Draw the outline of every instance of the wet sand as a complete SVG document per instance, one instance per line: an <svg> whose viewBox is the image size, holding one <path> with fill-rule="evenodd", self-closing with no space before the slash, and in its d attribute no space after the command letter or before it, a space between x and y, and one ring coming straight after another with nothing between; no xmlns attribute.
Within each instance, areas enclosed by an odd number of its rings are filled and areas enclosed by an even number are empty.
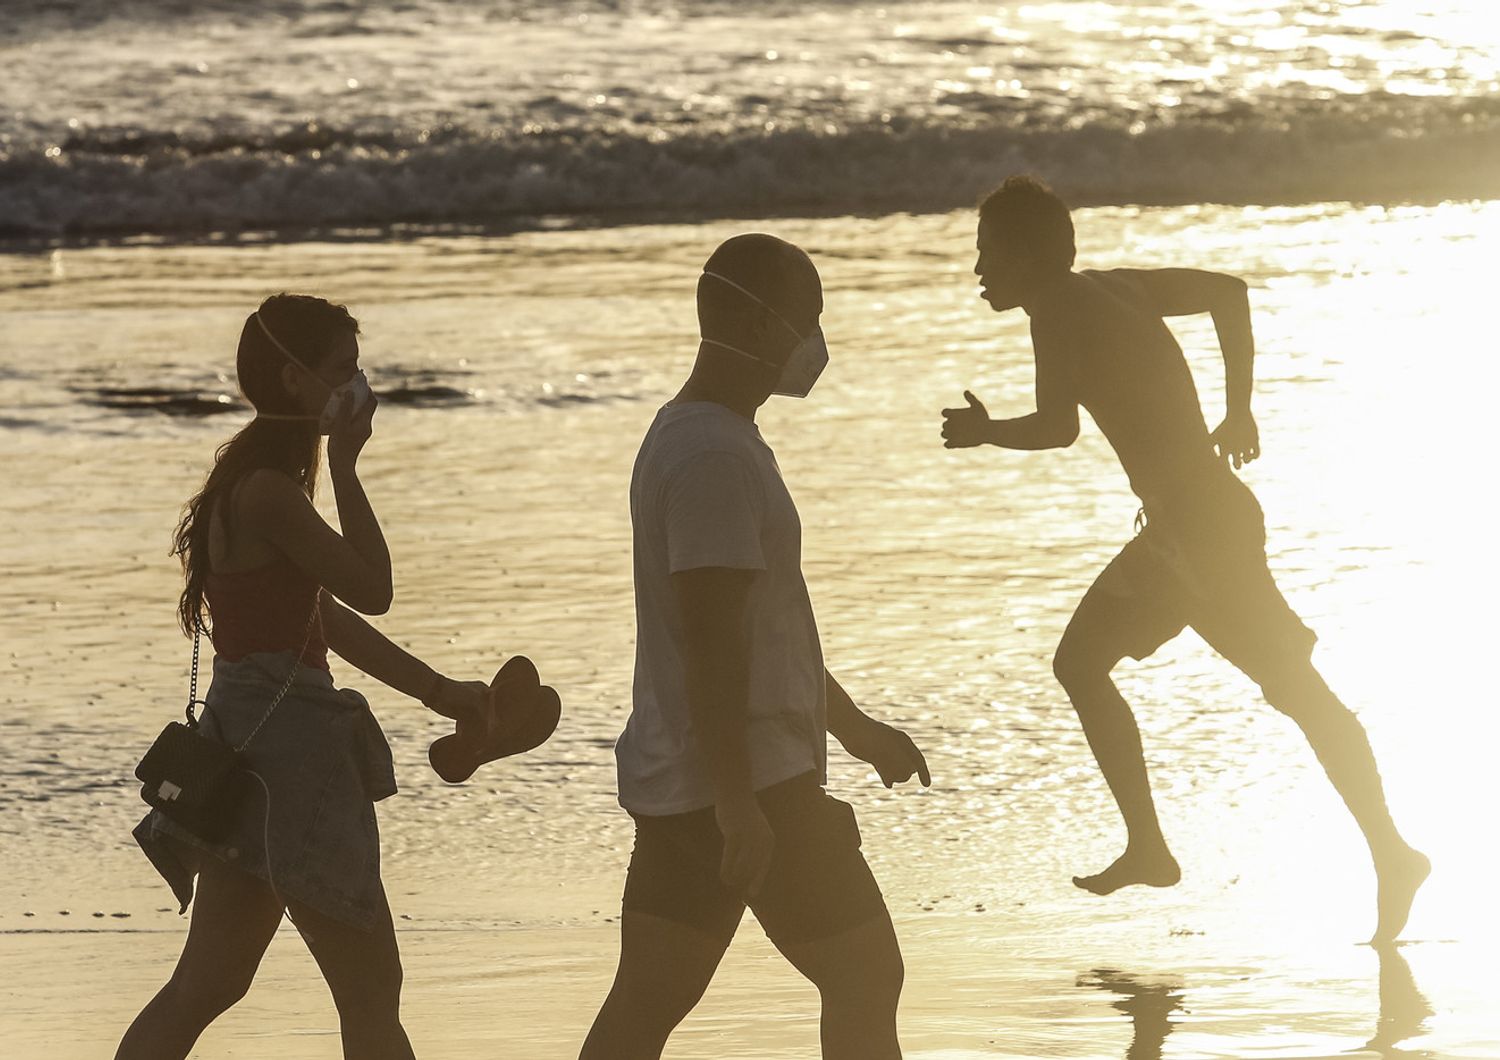
<svg viewBox="0 0 1500 1060"><path fill-rule="evenodd" d="M1483 1032L1478 1014L1493 995L1471 976L1484 957L1459 943L1409 945L1383 969L1375 954L1360 947L1325 956L1318 967L1216 963L1202 942L1165 942L1132 969L1088 966L1087 957L1053 952L1047 939L988 937L982 919L961 926L930 915L904 918L902 934L910 978L901 1013L906 1054L916 1060L1051 1057L1103 1060L1149 1057L1302 1060L1318 1057L1494 1057L1494 1037L1451 1048L1425 1049L1423 1039L1437 1024ZM403 929L406 1025L420 1056L575 1056L591 1016L609 983L614 925L544 929ZM8 992L7 1056L73 1060L108 1055L159 969L173 961L181 938L175 929L10 935L0 940L0 954L10 969L67 968L69 981L41 980ZM817 1057L816 993L783 963L755 926L747 922L704 1001L674 1036L665 1057ZM203 1036L194 1057L273 1055L290 1060L331 1060L340 1056L336 1017L312 961L289 926L283 926L248 997ZM1441 1013L1429 998L1439 990L1450 1007ZM981 967L973 958L975 945L990 955ZM968 932L967 945L954 946L954 933ZM69 1013L64 1034L57 1023L60 1012Z"/></svg>

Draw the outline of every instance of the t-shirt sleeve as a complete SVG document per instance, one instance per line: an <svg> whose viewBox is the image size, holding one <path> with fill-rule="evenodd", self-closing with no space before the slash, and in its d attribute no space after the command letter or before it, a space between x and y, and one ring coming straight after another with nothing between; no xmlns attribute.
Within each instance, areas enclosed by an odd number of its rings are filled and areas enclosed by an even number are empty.
<svg viewBox="0 0 1500 1060"><path fill-rule="evenodd" d="M767 567L761 545L763 503L760 488L747 461L740 455L723 451L702 451L687 458L675 467L664 484L663 505L669 569L673 573L700 568L713 567L761 571Z"/></svg>

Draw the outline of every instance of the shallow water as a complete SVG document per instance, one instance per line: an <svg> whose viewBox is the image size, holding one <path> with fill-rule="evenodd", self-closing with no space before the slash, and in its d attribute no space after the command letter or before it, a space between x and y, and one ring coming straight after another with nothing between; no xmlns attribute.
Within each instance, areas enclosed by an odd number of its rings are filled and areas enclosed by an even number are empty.
<svg viewBox="0 0 1500 1060"><path fill-rule="evenodd" d="M1186 872L1178 889L1092 900L1067 881L1108 862L1123 841L1111 802L1050 668L1051 649L1090 578L1129 536L1136 505L1096 430L1067 453L944 452L937 413L971 387L998 416L1028 409L1032 362L1023 318L995 317L974 297L970 214L765 222L809 249L824 273L832 365L808 402L772 402L760 419L803 512L807 573L831 666L867 711L907 726L929 754L934 788L891 792L835 750L830 787L853 802L909 958L903 1033L912 1057L1124 1056L1132 1028L1170 1018L1166 1057L1293 1057L1347 1054L1387 1028L1412 1056L1500 1056L1500 1024L1487 958L1500 934L1490 897L1496 696L1483 668L1494 635L1487 410L1496 381L1485 252L1500 232L1496 206L1111 209L1079 212L1081 264L1189 264L1238 272L1252 283L1259 351L1256 406L1267 454L1244 474L1267 509L1272 564L1293 605L1320 634L1316 663L1368 725L1399 822L1437 865L1408 930L1411 990L1390 966L1383 1011L1376 955L1355 945L1373 926L1373 882L1360 840L1294 728L1190 634L1120 677L1139 714L1165 827ZM448 789L424 765L438 720L378 688L370 696L395 746L403 793L381 806L388 884L404 927L413 1033L439 1051L563 1057L575 1049L610 974L629 822L614 806L611 744L627 712L633 634L625 489L638 438L691 363L695 272L715 242L746 224L703 224L366 241L226 246L131 245L0 256L0 435L6 517L0 527L0 952L15 984L0 1027L25 1050L52 1033L96 1056L165 973L182 931L167 894L127 838L139 807L129 770L181 701L188 649L171 624L178 578L166 551L173 514L200 481L212 448L244 419L227 372L242 314L270 290L313 290L348 302L363 324L366 369L387 400L361 467L396 557L397 602L380 627L450 673L488 675L506 652L526 651L565 695L565 725L541 751ZM811 1055L816 1001L748 922L723 974L669 1056ZM267 1013L295 1029L331 1025L311 964L284 938L248 1006L205 1039L203 1056L271 1034ZM1210 321L1175 320L1213 423L1222 403ZM289 1032L282 1056L337 1056L332 1037ZM66 1000L46 984L59 975L90 988Z"/></svg>

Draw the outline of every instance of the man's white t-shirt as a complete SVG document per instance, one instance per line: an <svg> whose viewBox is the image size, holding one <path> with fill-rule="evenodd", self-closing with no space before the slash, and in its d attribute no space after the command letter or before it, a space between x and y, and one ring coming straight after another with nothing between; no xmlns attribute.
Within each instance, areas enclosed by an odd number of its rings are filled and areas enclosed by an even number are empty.
<svg viewBox="0 0 1500 1060"><path fill-rule="evenodd" d="M632 712L616 745L620 805L634 813L653 816L692 811L714 805L712 782L696 743L685 687L684 627L670 578L675 572L716 567L758 571L747 596L746 616L749 654L747 745L752 785L756 791L810 771L826 781L826 711L824 665L814 616L800 566L801 524L771 450L753 422L714 402L690 402L662 407L645 436L635 464L630 491L637 630Z"/></svg>

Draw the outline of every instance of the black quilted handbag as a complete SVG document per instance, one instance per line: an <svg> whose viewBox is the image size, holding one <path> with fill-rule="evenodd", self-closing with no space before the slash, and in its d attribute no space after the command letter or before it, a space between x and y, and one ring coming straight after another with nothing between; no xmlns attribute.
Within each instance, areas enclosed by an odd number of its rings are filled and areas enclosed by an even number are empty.
<svg viewBox="0 0 1500 1060"><path fill-rule="evenodd" d="M206 734L194 713L194 707L207 703L197 698L201 631L195 629L189 699L186 709L186 723L170 722L137 765L134 774L142 782L141 797L149 805L196 836L211 843L223 838L231 827L240 784L240 759L243 751L281 702L294 680L297 668L295 661L283 685L252 732L235 748ZM303 648L309 640L317 612L315 603Z"/></svg>
<svg viewBox="0 0 1500 1060"><path fill-rule="evenodd" d="M135 775L142 783L141 796L145 802L201 839L212 843L224 837L232 820L236 774L240 756L233 748L205 734L193 713L191 704L187 710L187 723L173 722L168 724L136 767Z"/></svg>

